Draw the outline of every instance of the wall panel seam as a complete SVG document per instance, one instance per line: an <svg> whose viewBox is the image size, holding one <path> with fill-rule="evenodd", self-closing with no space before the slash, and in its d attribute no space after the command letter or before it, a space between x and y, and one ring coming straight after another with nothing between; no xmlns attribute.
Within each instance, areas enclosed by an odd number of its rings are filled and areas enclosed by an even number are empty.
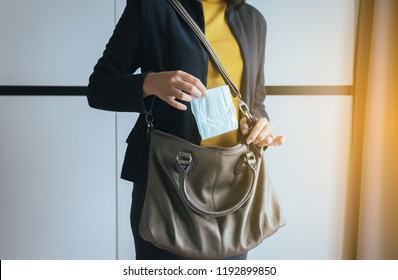
<svg viewBox="0 0 398 280"><path fill-rule="evenodd" d="M86 87L82 86L0 86L0 96L86 96ZM353 90L351 85L318 85L316 86L265 86L267 95L293 95L297 96L304 95L352 95Z"/></svg>

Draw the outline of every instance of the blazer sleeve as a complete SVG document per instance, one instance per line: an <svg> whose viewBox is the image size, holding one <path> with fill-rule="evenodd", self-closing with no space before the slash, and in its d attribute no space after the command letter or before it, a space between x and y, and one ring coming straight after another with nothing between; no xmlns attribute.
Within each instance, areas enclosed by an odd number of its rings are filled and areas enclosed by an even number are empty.
<svg viewBox="0 0 398 280"><path fill-rule="evenodd" d="M259 60L256 79L254 102L253 116L258 118L265 117L270 120L268 115L265 109L265 105L264 104L266 96L264 72L265 54L266 37L267 29L267 25L265 20L263 16L257 16L259 22L261 23L257 25L262 27L257 29L258 37L262 39L259 40L260 44L258 46L258 62Z"/></svg>
<svg viewBox="0 0 398 280"><path fill-rule="evenodd" d="M133 74L141 65L140 60L140 47L142 28L142 16L141 1L129 1L131 2L125 9L113 32L113 34L107 44L102 56L95 65L94 70L89 79L89 83L87 89L87 97L89 105L94 108L112 111L137 112L145 112L145 108L143 94L143 84L147 73Z"/></svg>

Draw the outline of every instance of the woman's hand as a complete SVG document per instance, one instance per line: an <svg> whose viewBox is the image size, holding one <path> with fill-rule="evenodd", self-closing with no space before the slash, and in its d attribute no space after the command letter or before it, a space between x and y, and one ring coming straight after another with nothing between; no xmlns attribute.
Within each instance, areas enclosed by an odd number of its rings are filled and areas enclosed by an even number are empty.
<svg viewBox="0 0 398 280"><path fill-rule="evenodd" d="M240 122L241 131L243 135L248 135L247 140L247 144L255 143L254 144L259 147L270 146L277 146L282 145L285 141L285 136L275 136L273 133L273 127L268 121L265 117L256 120L256 124L250 133L248 122L246 118L242 118Z"/></svg>
<svg viewBox="0 0 398 280"><path fill-rule="evenodd" d="M180 102L176 101L176 99L183 101L190 102L194 98L199 98L203 96L207 96L205 87L199 79L183 71L176 71L152 73L148 74L144 82L143 87L144 96L155 95L177 109L182 110L187 110L186 106Z"/></svg>

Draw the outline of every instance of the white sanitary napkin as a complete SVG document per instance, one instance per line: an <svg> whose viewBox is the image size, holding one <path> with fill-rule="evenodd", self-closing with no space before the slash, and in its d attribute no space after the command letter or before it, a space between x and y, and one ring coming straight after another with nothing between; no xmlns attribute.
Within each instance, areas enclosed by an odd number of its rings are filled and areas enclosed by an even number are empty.
<svg viewBox="0 0 398 280"><path fill-rule="evenodd" d="M230 131L238 129L238 124L236 114L236 109L233 103L229 87L226 85L206 90L208 97L194 98L191 102L191 106L202 140L205 140Z"/></svg>

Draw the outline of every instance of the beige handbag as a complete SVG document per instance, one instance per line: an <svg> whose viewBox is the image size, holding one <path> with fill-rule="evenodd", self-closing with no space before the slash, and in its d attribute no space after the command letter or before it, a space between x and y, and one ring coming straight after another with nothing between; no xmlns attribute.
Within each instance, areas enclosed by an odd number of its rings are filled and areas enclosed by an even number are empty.
<svg viewBox="0 0 398 280"><path fill-rule="evenodd" d="M161 248L185 257L197 259L216 259L241 254L255 247L285 224L279 200L273 189L263 157L263 150L253 145L239 144L233 147L209 147L199 146L172 135L151 129L148 178L146 194L139 229L142 238ZM240 109L253 124L254 120L248 111L245 103L240 101ZM181 15L187 20L183 8L178 1L169 0ZM234 88L224 69L220 70L227 83ZM210 51L219 68L222 66ZM150 128L153 122L147 121Z"/></svg>

